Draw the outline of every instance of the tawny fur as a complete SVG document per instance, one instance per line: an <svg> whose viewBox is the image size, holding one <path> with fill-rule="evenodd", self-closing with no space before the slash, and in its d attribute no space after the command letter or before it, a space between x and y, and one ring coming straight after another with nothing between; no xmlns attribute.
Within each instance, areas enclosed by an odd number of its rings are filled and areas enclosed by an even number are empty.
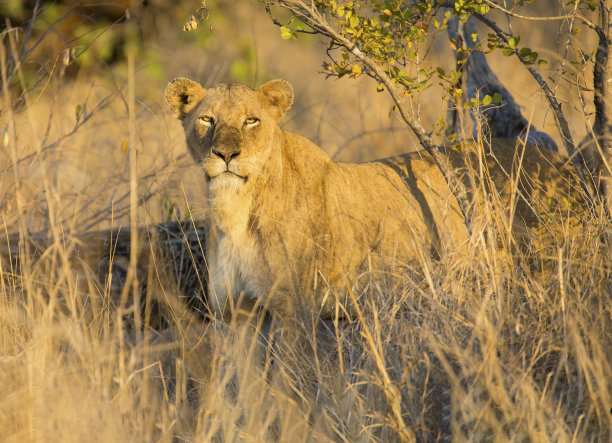
<svg viewBox="0 0 612 443"><path fill-rule="evenodd" d="M284 131L276 124L293 103L293 91L289 84L281 80L271 81L255 91L243 85L219 85L208 90L188 79L177 79L168 85L166 96L170 106L183 123L188 149L208 178L207 196L210 206L206 255L210 274L209 298L213 308L218 314L227 314L239 300L262 305L282 318L294 318L304 308L323 316L332 316L338 300L346 307L346 286L358 282L363 273L417 265L430 256L440 257L450 249L465 248L468 236L463 217L443 176L427 154L419 152L362 164L336 163L320 148L302 136ZM457 166L466 170L473 164L477 178L474 194L492 192L509 204L516 202L513 224L515 231L535 232L539 224L539 212L551 209L551 197L556 202L576 191L574 176L558 155L528 145L517 152L513 141L497 140L480 164L474 152L450 153ZM522 172L519 185L525 201L513 194L513 176L519 168Z"/></svg>

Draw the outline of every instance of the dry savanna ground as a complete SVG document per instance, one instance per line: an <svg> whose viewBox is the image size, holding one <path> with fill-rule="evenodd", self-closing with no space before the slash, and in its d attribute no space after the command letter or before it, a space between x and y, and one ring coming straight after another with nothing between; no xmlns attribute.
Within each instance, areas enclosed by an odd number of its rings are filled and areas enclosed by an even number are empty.
<svg viewBox="0 0 612 443"><path fill-rule="evenodd" d="M162 100L166 83L178 75L198 78L206 85L235 80L255 86L270 78L285 78L295 86L296 104L281 126L309 137L339 160L366 160L416 149L416 142L392 111L389 100L368 80L327 80L317 73L326 48L310 36L286 43L266 16L260 3L218 1L203 29L182 34L182 24L199 2L171 7L153 0L149 8L134 7L130 21L111 26L90 3L63 27L51 25L64 11L46 2L29 41L25 30L2 26L2 102L0 116L0 210L2 225L0 299L0 441L398 441L407 429L421 441L609 441L612 437L612 229L605 217L592 216L577 229L562 213L551 213L541 222L573 234L540 250L518 253L499 228L505 223L496 199L482 203L483 215L475 222L468 256L449 252L436 262L424 257L419 270L367 275L362 317L315 333L317 354L301 361L299 350L267 348L273 359L263 359L251 340L252 330L241 323L224 324L205 317L184 302L186 295L168 269L167 256L148 248L152 234L142 229L133 258L100 239L99 232L113 228L131 242L130 227L180 220L198 220L204 217L203 178L187 156L181 128ZM537 126L558 137L534 84L520 67L501 57L492 66ZM434 87L414 102L425 122L433 122L445 109ZM544 24L533 36L533 46L554 53ZM585 116L568 108L574 130L585 135ZM449 56L438 42L431 52L442 61ZM557 92L571 104L576 98L561 84ZM64 44L78 48L71 54L62 50ZM136 277L118 270L136 269ZM41 38L42 44L24 55Z"/></svg>

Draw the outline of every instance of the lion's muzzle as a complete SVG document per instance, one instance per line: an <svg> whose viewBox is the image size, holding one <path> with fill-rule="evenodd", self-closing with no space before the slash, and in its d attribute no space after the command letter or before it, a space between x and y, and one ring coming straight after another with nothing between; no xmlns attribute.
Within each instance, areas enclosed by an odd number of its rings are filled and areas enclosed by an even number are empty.
<svg viewBox="0 0 612 443"><path fill-rule="evenodd" d="M231 160L240 155L244 141L241 132L237 128L225 125L224 125L216 129L213 139L211 153L223 159L227 166Z"/></svg>

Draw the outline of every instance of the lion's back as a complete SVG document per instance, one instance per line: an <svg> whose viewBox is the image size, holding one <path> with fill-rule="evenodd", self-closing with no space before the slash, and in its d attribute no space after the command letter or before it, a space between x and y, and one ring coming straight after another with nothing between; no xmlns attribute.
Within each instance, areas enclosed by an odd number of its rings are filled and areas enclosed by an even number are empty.
<svg viewBox="0 0 612 443"><path fill-rule="evenodd" d="M363 251L375 251L403 262L418 260L423 256L423 249L434 256L440 256L451 243L456 243L465 237L466 231L461 213L443 177L433 162L420 155L408 154L366 163L338 163L328 182L326 197L328 206L331 210L332 227L338 238L343 238L348 245L352 242L360 244Z"/></svg>

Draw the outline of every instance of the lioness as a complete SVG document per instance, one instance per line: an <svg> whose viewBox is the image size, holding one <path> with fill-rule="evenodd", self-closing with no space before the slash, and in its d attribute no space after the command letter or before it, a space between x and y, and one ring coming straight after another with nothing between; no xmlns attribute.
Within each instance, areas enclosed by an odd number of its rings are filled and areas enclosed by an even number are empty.
<svg viewBox="0 0 612 443"><path fill-rule="evenodd" d="M440 257L449 247L460 248L468 236L463 216L443 176L427 154L419 152L362 164L336 163L320 148L304 137L283 130L276 124L293 104L293 88L284 80L273 80L255 90L243 85L221 85L208 89L189 79L179 78L170 83L166 90L166 100L183 124L188 149L194 160L204 170L210 207L206 256L210 274L209 299L214 312L227 316L238 301L264 306L278 317L294 319L304 308L323 316L333 316L338 299L345 306L346 285L357 281L363 272L418 263L428 254ZM572 192L573 176L554 153L541 151L533 146L528 146L516 156L522 161L522 192L528 199L516 207L514 221L517 226L530 228L537 224L537 211L533 208L534 195L545 210L551 196L558 199ZM512 184L516 170L514 141L497 141L486 158L484 173L496 187L496 192L509 202L522 199L512 199ZM453 156L465 167L465 158L477 159L464 154Z"/></svg>

